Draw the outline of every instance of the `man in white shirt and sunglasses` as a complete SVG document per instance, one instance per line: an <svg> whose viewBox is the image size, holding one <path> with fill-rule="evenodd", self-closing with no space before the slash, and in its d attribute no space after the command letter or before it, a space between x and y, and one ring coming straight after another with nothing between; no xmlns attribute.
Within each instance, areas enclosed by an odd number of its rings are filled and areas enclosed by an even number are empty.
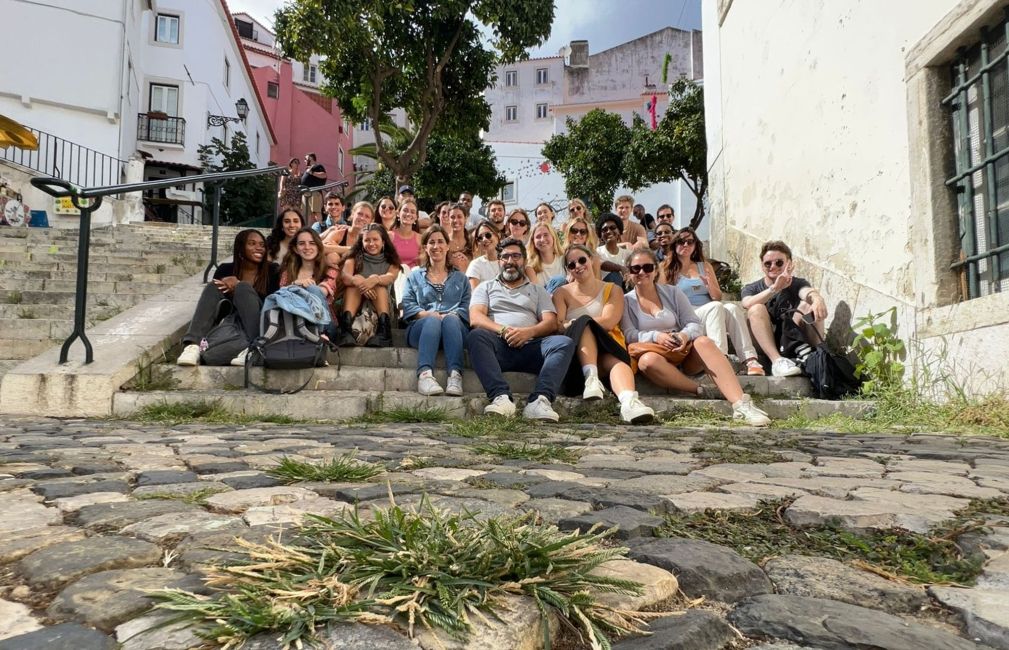
<svg viewBox="0 0 1009 650"><path fill-rule="evenodd" d="M747 310L747 319L754 339L771 362L772 376L797 376L802 374L801 368L791 359L782 355L781 345L785 318L791 318L806 334L809 341L816 342L823 339L827 308L822 296L807 280L792 275L794 267L790 248L783 241L771 240L762 245L760 256L764 277L743 287L741 294L743 308ZM815 328L818 338L807 328Z"/></svg>

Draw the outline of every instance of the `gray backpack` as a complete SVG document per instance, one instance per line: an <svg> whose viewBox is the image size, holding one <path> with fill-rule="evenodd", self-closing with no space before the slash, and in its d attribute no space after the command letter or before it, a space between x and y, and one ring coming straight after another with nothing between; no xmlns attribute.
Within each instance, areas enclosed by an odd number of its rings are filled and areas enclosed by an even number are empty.
<svg viewBox="0 0 1009 650"><path fill-rule="evenodd" d="M295 393L305 388L312 379L312 375L299 387L294 390L268 389L251 381L249 370L252 365L260 365L267 369L308 369L326 365L326 351L330 346L322 336L318 325L307 321L302 317L278 308L262 311L260 325L261 336L249 345L249 352L246 358L245 385L254 387L267 393Z"/></svg>

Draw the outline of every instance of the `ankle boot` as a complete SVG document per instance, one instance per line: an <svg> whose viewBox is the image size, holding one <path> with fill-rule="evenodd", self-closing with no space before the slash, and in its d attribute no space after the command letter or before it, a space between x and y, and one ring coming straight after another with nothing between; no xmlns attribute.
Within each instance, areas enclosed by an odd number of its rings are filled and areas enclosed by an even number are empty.
<svg viewBox="0 0 1009 650"><path fill-rule="evenodd" d="M392 347L391 328L391 320L389 314L380 314L377 327L377 331L375 335L368 339L366 343L367 347Z"/></svg>
<svg viewBox="0 0 1009 650"><path fill-rule="evenodd" d="M342 313L340 320L340 332L337 345L341 347L350 347L358 345L353 334L352 328L354 317L351 312L346 311Z"/></svg>

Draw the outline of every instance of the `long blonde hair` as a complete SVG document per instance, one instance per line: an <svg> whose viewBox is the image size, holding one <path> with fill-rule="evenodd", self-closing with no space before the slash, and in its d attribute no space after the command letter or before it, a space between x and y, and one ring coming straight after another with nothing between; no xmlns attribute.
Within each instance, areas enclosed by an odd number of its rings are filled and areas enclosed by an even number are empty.
<svg viewBox="0 0 1009 650"><path fill-rule="evenodd" d="M562 247L556 232L549 222L540 222L533 227L530 233L530 245L528 251L528 264L534 272L538 274L544 271L542 258L539 251L536 247L534 241L536 232L542 228L546 228L550 234L552 242L552 248L556 259L562 255Z"/></svg>
<svg viewBox="0 0 1009 650"><path fill-rule="evenodd" d="M567 222L564 227L564 246L570 245L570 230L574 224L581 224L587 229L586 244L589 248L597 249L599 244L597 235L594 227L588 218L578 217Z"/></svg>

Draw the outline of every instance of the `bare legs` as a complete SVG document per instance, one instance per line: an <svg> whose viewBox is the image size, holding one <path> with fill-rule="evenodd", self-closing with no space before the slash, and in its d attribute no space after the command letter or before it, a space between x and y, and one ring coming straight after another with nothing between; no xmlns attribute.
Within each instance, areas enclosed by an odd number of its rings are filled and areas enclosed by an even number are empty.
<svg viewBox="0 0 1009 650"><path fill-rule="evenodd" d="M344 296L344 311L356 316L362 304L362 294L358 289L352 286L346 286ZM391 314L390 306L389 293L387 287L374 287L375 297L373 303L378 314Z"/></svg>
<svg viewBox="0 0 1009 650"><path fill-rule="evenodd" d="M774 336L773 327L769 313L765 304L755 304L747 309L747 318L753 337L761 349L772 363L781 358Z"/></svg>
<svg viewBox="0 0 1009 650"><path fill-rule="evenodd" d="M706 371L724 397L731 403L735 403L741 399L743 392L728 360L718 349L714 342L704 335L693 340L693 348L682 365L682 371L657 353L645 353L638 361L639 368L651 381L661 386L688 393L696 394L698 385L686 375Z"/></svg>
<svg viewBox="0 0 1009 650"><path fill-rule="evenodd" d="M603 353L600 359L598 345L590 329L586 327L583 331L576 352L580 365L597 365L601 376L609 376L610 384L614 394L619 395L625 391L635 391L635 386L632 372L629 365L608 353Z"/></svg>

